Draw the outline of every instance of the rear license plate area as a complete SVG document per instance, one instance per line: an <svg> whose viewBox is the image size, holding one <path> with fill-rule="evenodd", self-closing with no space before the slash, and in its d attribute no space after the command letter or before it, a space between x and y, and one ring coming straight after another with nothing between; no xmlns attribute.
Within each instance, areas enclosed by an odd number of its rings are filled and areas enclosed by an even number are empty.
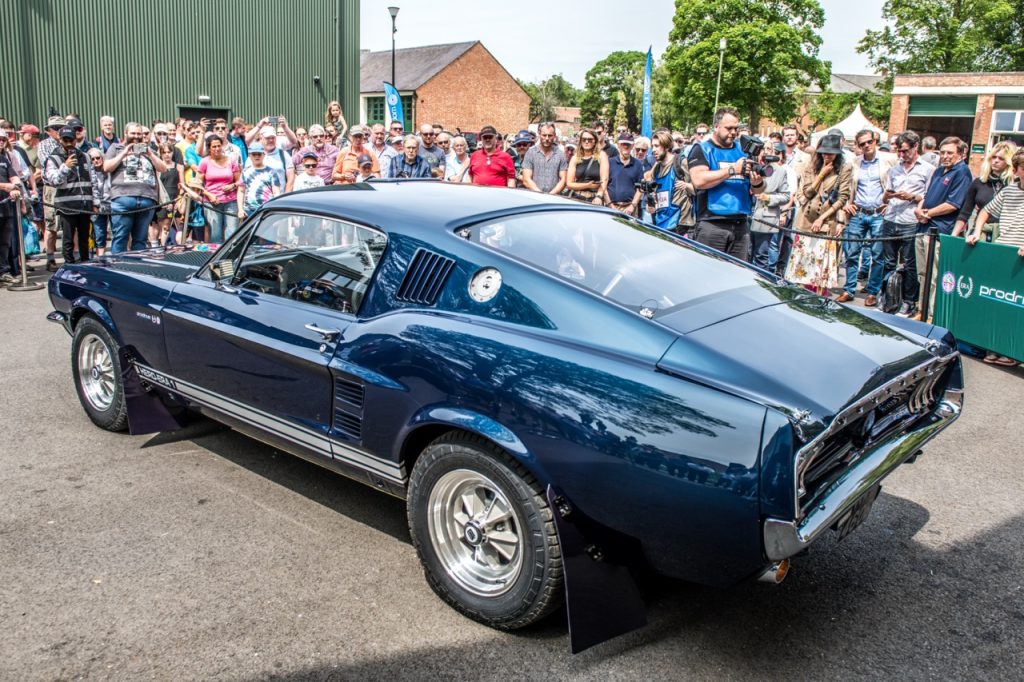
<svg viewBox="0 0 1024 682"><path fill-rule="evenodd" d="M849 511L833 525L833 529L838 533L837 542L842 540L846 537L855 529L864 522L869 515L873 504L880 492L880 485L875 485L857 501Z"/></svg>

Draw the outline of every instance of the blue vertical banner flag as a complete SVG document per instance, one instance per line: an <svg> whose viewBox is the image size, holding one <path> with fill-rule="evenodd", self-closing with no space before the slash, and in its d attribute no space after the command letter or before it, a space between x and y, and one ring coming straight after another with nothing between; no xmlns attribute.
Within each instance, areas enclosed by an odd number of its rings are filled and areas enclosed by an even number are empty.
<svg viewBox="0 0 1024 682"><path fill-rule="evenodd" d="M392 84L387 82L383 82L384 88L385 101L388 119L387 124L390 128L391 121L398 121L404 124L403 108L400 94Z"/></svg>
<svg viewBox="0 0 1024 682"><path fill-rule="evenodd" d="M651 138L653 130L652 125L651 95L652 55L650 46L646 58L645 72L644 76L643 87L642 118L641 133L644 137Z"/></svg>

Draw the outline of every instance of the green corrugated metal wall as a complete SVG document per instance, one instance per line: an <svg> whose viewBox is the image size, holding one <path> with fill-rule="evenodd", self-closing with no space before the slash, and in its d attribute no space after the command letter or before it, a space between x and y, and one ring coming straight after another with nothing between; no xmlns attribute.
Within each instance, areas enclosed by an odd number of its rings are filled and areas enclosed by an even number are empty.
<svg viewBox="0 0 1024 682"><path fill-rule="evenodd" d="M7 38L0 47L0 62L5 66L0 81L0 115L15 121L44 122L51 104L61 113L79 112L92 136L98 134L98 118L104 114L114 115L119 127L130 120L174 119L180 106L200 108L199 95L210 96L209 107L254 120L264 115L284 114L292 126L322 122L327 101L340 98L349 123L357 122L359 107L359 0L0 0Z"/></svg>

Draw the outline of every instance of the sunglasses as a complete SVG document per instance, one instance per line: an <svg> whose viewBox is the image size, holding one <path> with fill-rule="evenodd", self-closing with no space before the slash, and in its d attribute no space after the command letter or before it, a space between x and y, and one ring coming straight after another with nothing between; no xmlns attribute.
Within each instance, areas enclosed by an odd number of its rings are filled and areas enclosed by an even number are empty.
<svg viewBox="0 0 1024 682"><path fill-rule="evenodd" d="M309 169L318 167L316 163L305 163L304 162L303 167Z"/></svg>

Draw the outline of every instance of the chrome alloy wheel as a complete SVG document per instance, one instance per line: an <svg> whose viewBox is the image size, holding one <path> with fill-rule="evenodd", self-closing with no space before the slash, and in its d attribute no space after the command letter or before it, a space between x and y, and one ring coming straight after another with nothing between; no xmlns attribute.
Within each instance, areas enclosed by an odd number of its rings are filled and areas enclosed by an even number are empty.
<svg viewBox="0 0 1024 682"><path fill-rule="evenodd" d="M104 341L96 335L90 333L83 338L79 346L78 352L77 365L81 386L87 400L96 410L105 411L110 408L114 398L115 386L114 368L109 349Z"/></svg>
<svg viewBox="0 0 1024 682"><path fill-rule="evenodd" d="M431 542L448 575L473 594L486 597L498 596L511 589L522 569L523 557L520 534L522 527L514 509L500 487L484 475L467 469L458 469L444 474L431 489L428 504L428 519Z"/></svg>

